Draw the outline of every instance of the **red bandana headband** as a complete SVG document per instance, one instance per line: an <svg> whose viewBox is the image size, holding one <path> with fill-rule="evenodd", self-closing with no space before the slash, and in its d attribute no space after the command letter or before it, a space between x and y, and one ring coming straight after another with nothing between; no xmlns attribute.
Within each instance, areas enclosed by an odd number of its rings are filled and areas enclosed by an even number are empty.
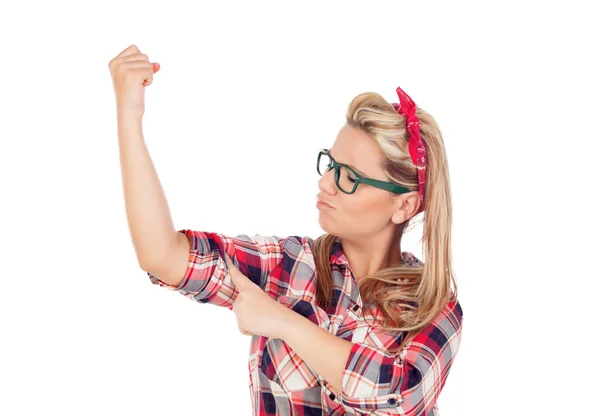
<svg viewBox="0 0 600 416"><path fill-rule="evenodd" d="M398 86L396 91L400 100L400 104L396 103L391 103L397 112L407 118L406 124L410 137L408 146L411 158L417 167L420 199L420 207L417 214L423 211L424 209L425 185L427 158L425 145L420 136L420 121L416 114L416 106L413 100Z"/></svg>

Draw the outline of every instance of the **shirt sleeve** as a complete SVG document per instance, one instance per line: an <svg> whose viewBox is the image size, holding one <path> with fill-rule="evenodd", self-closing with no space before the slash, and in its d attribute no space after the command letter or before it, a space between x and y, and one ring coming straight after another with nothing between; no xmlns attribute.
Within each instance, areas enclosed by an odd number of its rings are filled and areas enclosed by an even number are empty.
<svg viewBox="0 0 600 416"><path fill-rule="evenodd" d="M375 415L398 415L423 416L431 414L437 407L436 401L444 385L459 348L462 331L462 310L457 300L449 304L432 323L422 330L401 352L398 358L384 350L361 343L354 343L343 373L341 399L345 405L361 410L370 411Z"/></svg>
<svg viewBox="0 0 600 416"><path fill-rule="evenodd" d="M188 266L183 279L179 286L168 285L149 272L146 272L151 283L178 292L191 299L201 303L208 303L233 309L233 305L239 293L232 282L225 259L225 252L230 257L236 267L253 282L263 289L267 289L271 272L275 269L283 257L282 248L285 239L277 236L264 236L257 234L251 237L243 234L232 237L212 232L183 229L178 231L186 235L190 243Z"/></svg>

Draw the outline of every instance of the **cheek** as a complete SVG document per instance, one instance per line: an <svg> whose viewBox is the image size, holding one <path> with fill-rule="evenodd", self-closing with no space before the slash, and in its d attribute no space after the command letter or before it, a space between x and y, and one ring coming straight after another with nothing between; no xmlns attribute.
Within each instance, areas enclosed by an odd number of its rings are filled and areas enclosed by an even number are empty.
<svg viewBox="0 0 600 416"><path fill-rule="evenodd" d="M364 193L359 195L354 199L346 204L347 210L348 212L358 216L371 215L375 212L380 211L382 206L382 199L368 194Z"/></svg>
<svg viewBox="0 0 600 416"><path fill-rule="evenodd" d="M349 218L357 220L365 224L372 224L380 222L383 218L386 206L386 202L383 198L369 197L365 197L358 199L347 206L345 206L344 212Z"/></svg>

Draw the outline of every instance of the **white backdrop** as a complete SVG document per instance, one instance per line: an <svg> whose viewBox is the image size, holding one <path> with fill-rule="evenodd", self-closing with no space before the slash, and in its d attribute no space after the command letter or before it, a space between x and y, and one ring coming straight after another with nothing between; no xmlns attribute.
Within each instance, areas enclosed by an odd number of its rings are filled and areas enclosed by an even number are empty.
<svg viewBox="0 0 600 416"><path fill-rule="evenodd" d="M138 265L126 218L118 148L115 101L107 62L132 43L162 67L146 91L144 137L164 189L175 226L226 234L301 235L319 237L316 160L318 149L330 146L343 122L348 103L359 93L372 90L397 103L396 86L400 86L440 123L449 158L454 212L453 255L464 318L461 348L438 401L441 415L560 415L598 412L591 400L599 367L596 358L598 267L593 261L598 252L598 109L598 19L588 2L456 2L352 1L254 2L42 1L2 4L0 11L1 147L2 215L0 318L0 414L11 416L41 414L80 415L251 415L247 362L250 338L239 333L233 311L199 303L152 284ZM419 226L403 240L403 248L421 257Z"/></svg>

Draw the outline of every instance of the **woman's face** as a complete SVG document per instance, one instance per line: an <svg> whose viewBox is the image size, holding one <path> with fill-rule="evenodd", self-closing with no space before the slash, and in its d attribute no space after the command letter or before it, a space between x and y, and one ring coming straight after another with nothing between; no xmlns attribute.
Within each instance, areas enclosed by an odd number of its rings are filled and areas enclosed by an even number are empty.
<svg viewBox="0 0 600 416"><path fill-rule="evenodd" d="M317 197L333 207L319 207L319 222L322 229L328 233L352 240L378 235L388 227L396 227L396 223L392 222L392 218L397 219L394 214L402 200L397 197L391 198L388 191L360 183L353 194L347 194L339 190L335 184L334 169L325 173L319 180L318 184L320 191ZM375 140L360 130L345 124L342 128L329 151L333 159L339 163L347 164L360 174L369 178L385 181L390 181L379 166L384 157ZM403 198L413 193L403 194Z"/></svg>

